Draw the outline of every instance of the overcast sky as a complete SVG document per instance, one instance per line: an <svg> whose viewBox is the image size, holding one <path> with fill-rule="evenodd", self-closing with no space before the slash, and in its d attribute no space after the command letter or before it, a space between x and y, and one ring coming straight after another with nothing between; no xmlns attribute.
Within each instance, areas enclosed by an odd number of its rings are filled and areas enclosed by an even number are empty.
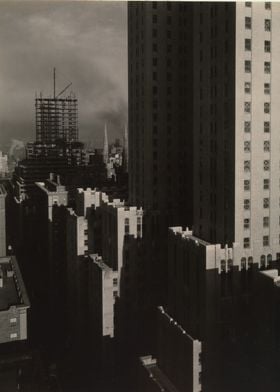
<svg viewBox="0 0 280 392"><path fill-rule="evenodd" d="M104 121L107 121L109 138L122 137L123 128L127 118L127 67L126 4L122 2L74 1L22 1L0 1L0 149L6 148L12 138L27 141L35 141L35 115L34 102L35 92L42 92L45 97L52 93L52 69L56 66L57 80L57 91L62 90L70 81L74 84L70 87L78 96L80 140L91 141L98 146L102 145Z"/></svg>

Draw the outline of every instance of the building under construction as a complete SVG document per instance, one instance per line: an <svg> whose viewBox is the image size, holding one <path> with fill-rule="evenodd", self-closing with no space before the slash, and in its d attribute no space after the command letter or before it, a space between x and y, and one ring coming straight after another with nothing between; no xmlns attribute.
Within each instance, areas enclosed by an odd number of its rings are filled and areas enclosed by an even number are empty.
<svg viewBox="0 0 280 392"><path fill-rule="evenodd" d="M44 98L40 93L40 97L35 99L36 117L36 142L44 144L52 144L59 141L72 142L78 141L78 108L77 99L74 93L72 91L67 97L61 97L64 92L70 87L72 83L67 86L60 92L56 95L56 83L55 70L54 68L53 79L54 86L52 98Z"/></svg>

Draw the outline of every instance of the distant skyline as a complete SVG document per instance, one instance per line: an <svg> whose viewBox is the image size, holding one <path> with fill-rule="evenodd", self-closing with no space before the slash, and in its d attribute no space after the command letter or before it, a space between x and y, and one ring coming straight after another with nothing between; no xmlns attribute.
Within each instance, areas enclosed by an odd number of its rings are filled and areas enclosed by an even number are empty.
<svg viewBox="0 0 280 392"><path fill-rule="evenodd" d="M79 1L24 1L0 1L0 47L1 51L0 72L0 149L7 150L12 139L27 141L35 141L35 110L34 103L35 93L42 92L44 96L51 96L53 89L53 67L56 67L57 83L57 91L62 90L69 82L73 83L70 89L76 93L79 103L79 120L80 140L87 142L91 141L97 147L102 147L104 122L107 122L109 141L121 136L127 119L127 23L125 2Z"/></svg>

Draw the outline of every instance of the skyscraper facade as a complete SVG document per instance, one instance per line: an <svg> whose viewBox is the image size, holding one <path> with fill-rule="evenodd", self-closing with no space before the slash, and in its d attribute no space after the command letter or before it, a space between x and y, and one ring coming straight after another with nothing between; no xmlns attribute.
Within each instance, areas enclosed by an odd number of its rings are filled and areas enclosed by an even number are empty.
<svg viewBox="0 0 280 392"><path fill-rule="evenodd" d="M186 199L192 192L192 124L193 118L189 114L192 110L193 81L192 76L192 64L189 60L192 52L192 17L191 7L186 3L181 7L171 2L130 2L128 6L128 59L129 105L129 191L131 205L141 205L147 213L153 211L159 211L161 215L169 225L176 225L192 219L192 197L187 204Z"/></svg>

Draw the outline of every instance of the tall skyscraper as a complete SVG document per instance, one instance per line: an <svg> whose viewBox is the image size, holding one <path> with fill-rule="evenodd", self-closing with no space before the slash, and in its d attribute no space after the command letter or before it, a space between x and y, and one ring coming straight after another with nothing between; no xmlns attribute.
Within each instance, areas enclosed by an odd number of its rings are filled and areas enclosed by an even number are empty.
<svg viewBox="0 0 280 392"><path fill-rule="evenodd" d="M170 225L182 224L186 221L192 222L192 135L193 119L191 115L193 103L193 80L191 54L193 50L192 45L192 15L190 5L186 3L179 7L177 3L170 2L130 2L128 6L128 66L129 100L129 195L131 204L141 206L145 209L146 213L159 211L161 217Z"/></svg>
<svg viewBox="0 0 280 392"><path fill-rule="evenodd" d="M184 192L185 204L193 204L193 231L175 227L170 230L167 286L168 296L167 307L160 310L159 330L162 338L162 327L167 328L166 341L159 349L157 366L174 384L178 391L239 391L274 389L277 382L279 347L279 333L274 330L279 321L273 305L279 306L278 291L280 248L280 193L279 189L280 163L279 155L280 137L278 132L280 92L279 76L280 56L279 26L280 22L280 4L276 2L194 3L176 2L169 4L159 2L136 6L132 2L130 11L134 18L135 44L130 46L134 62L129 66L136 76L130 80L131 102L130 132L131 166L131 195L136 195L137 177L143 181L138 194L150 195L146 178L149 172L138 155L136 146L144 134L147 152L153 149L152 138L147 139L148 127L141 128L141 113L146 109L141 97L150 87L144 75L153 74L156 61L145 57L153 43L153 34L159 38L158 44L168 47L168 39L163 39L163 35L172 37L186 23L185 32L173 44L188 48L184 69L188 65L190 85L181 77L181 87L186 95L182 101L190 126L185 128L187 140L192 140L193 156L189 167L193 172L193 195ZM201 347L201 352L195 356L193 351L181 353L174 351L176 344L188 344L187 340ZM178 24L169 29L166 25L161 35L157 27L165 23L168 6L171 20L179 15ZM184 52L177 51L172 64L184 62ZM142 390L149 391L157 384L160 371L149 379L154 385ZM272 307L258 306L261 294L258 290L263 290L264 303L273 303ZM163 72L160 87L168 85L168 73ZM268 321L262 328L254 327L263 316ZM189 372L189 380L181 380L177 376L179 368L180 374ZM147 103L146 112L152 117L153 105ZM179 102L179 89L173 91L175 101ZM180 338L171 331L179 327ZM149 359L141 361L150 370ZM173 67L171 78L179 76ZM142 202L147 206L147 197L142 197ZM145 71L140 69L143 62L147 67ZM143 171L137 176L137 165ZM266 346L271 349L270 361ZM154 29L150 37L150 30L153 22ZM163 110L168 111L167 101ZM179 145L177 156L183 147ZM190 225L186 219L182 225ZM187 173L182 166L179 171ZM141 37L141 27L145 33ZM144 40L149 35L150 42Z"/></svg>

